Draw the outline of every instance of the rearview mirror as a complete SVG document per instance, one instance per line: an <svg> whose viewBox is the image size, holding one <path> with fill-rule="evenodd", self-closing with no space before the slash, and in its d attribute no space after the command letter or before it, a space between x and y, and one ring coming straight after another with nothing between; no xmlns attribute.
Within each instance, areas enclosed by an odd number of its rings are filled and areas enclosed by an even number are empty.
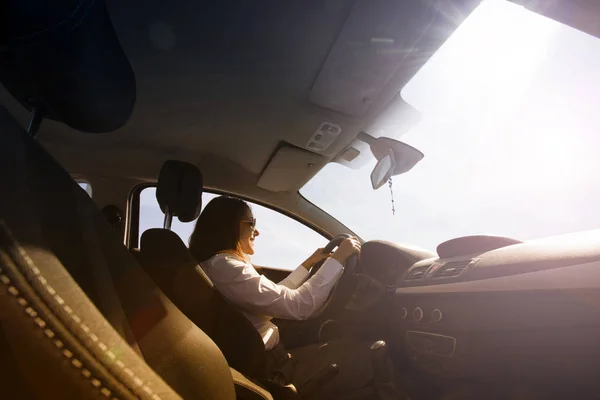
<svg viewBox="0 0 600 400"><path fill-rule="evenodd" d="M373 170L370 177L373 189L375 190L379 188L386 182L390 179L392 175L395 170L396 166L394 154L389 148L387 154L378 161Z"/></svg>
<svg viewBox="0 0 600 400"><path fill-rule="evenodd" d="M358 135L358 139L368 144L373 155L378 161L371 174L371 181L373 189L377 189L393 176L399 175L407 172L413 168L417 163L423 159L424 155L422 152L409 145L394 139L386 137L380 137L376 138L363 132Z"/></svg>

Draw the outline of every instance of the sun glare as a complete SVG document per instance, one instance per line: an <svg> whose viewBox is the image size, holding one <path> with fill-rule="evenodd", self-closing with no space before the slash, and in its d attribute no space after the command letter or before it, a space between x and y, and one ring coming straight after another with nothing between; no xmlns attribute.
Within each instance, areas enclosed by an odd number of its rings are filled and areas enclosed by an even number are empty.
<svg viewBox="0 0 600 400"><path fill-rule="evenodd" d="M402 91L403 98L430 119L436 119L438 130L445 125L442 121L466 120L465 126L473 129L470 135L495 153L473 158L481 169L480 185L488 187L491 192L500 197L510 189L519 190L536 186L541 197L564 189L555 185L556 180L563 181L579 169L581 144L567 133L573 126L573 119L553 93L537 81L538 74L543 73L553 43L561 25L555 21L535 14L517 5L501 0L487 0L482 3ZM494 170L493 177L489 172L496 165L503 166Z"/></svg>
<svg viewBox="0 0 600 400"><path fill-rule="evenodd" d="M372 191L368 185L368 170L352 170L330 163L301 190L305 196L367 239L382 238L433 248L443 240L470 234L498 234L524 240L599 227L600 217L597 205L600 201L600 160L596 153L599 148L600 104L600 40L503 0L487 0L482 2L401 91L402 98L421 113L421 122L399 139L423 151L425 157L411 172L393 178L396 215L391 217L389 189Z"/></svg>
<svg viewBox="0 0 600 400"><path fill-rule="evenodd" d="M458 114L473 113L482 100L491 101L502 108L514 106L515 99L519 99L519 92L524 90L531 76L546 57L547 48L558 26L555 21L538 16L532 17L532 13L519 6L500 0L486 0L458 28L443 46L402 90L402 97L419 110L425 112L431 111ZM418 78L426 76L428 82ZM447 106L452 104L451 111Z"/></svg>

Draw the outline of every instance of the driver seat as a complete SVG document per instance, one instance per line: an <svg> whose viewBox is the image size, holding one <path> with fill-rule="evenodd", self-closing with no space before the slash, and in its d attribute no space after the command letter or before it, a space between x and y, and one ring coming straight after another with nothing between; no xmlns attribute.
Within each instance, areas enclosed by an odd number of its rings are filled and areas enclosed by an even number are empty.
<svg viewBox="0 0 600 400"><path fill-rule="evenodd" d="M149 229L142 234L138 259L148 274L167 296L184 314L213 339L223 353L230 366L243 374L256 380L264 386L278 399L299 399L307 396L335 374L336 369L333 365L316 372L302 388L297 389L292 385L285 385L267 374L267 354L262 339L250 321L221 296L178 235L170 230L172 218L176 216L182 222L191 222L198 218L201 208L201 195L203 187L202 175L196 166L180 161L168 160L162 166L157 184L156 197L161 209L165 214L164 229Z"/></svg>
<svg viewBox="0 0 600 400"><path fill-rule="evenodd" d="M260 377L264 367L264 345L259 334L245 317L227 304L219 294L210 280L192 256L187 247L176 233L170 230L173 217L177 217L181 222L191 222L197 219L200 214L202 203L203 177L198 168L190 163L168 159L162 166L157 184L156 197L165 216L164 229L150 229L143 232L140 242L140 250L137 254L138 261L154 281L182 312L214 340L225 355L232 367L249 376Z"/></svg>

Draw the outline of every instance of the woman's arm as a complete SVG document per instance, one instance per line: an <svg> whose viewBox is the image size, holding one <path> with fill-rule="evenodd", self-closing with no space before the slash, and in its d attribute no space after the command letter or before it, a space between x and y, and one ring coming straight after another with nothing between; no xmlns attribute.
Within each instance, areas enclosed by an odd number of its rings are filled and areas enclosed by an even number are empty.
<svg viewBox="0 0 600 400"><path fill-rule="evenodd" d="M214 258L211 263L211 278L220 293L231 301L244 309L272 317L301 320L310 317L325 302L343 269L342 264L353 254L360 253L360 243L355 239L347 239L341 244L333 255L325 261L320 269L316 273L297 288L293 289L275 283L263 276L258 274L251 264L232 256L222 256Z"/></svg>
<svg viewBox="0 0 600 400"><path fill-rule="evenodd" d="M324 303L342 270L341 263L331 258L326 261L318 272L297 288L293 289L274 283L264 276L258 274L256 270L250 264L229 255L213 260L211 268L211 277L219 292L229 300L246 310L277 318L293 319L300 320L308 318Z"/></svg>
<svg viewBox="0 0 600 400"><path fill-rule="evenodd" d="M291 289L296 289L304 283L310 272L305 267L301 265L293 271L284 279L277 284L287 287Z"/></svg>
<svg viewBox="0 0 600 400"><path fill-rule="evenodd" d="M318 262L325 259L331 255L330 253L323 253L324 248L319 248L298 267L293 271L285 278L277 283L279 285L285 286L291 289L296 289L304 283L309 274L311 267ZM262 269L265 267L258 267L255 265L253 265L254 269L260 274L263 274Z"/></svg>
<svg viewBox="0 0 600 400"><path fill-rule="evenodd" d="M298 288L305 280L308 276L308 271L304 267L300 266L291 272L282 280L277 283L277 284L285 286L289 288L294 289ZM270 270L275 270L275 268L269 267L259 266L252 264L252 265L259 275L265 275L268 277L269 273L265 274L265 269Z"/></svg>

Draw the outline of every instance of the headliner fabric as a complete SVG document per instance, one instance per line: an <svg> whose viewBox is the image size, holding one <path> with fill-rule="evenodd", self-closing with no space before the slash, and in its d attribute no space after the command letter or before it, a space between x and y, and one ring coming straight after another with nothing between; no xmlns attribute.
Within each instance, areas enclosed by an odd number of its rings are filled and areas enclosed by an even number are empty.
<svg viewBox="0 0 600 400"><path fill-rule="evenodd" d="M159 176L156 193L156 197L163 213L168 209L172 216L177 216L181 222L190 222L198 218L202 205L203 178L199 169L192 164L186 162L173 160L166 160L162 167Z"/></svg>
<svg viewBox="0 0 600 400"><path fill-rule="evenodd" d="M126 56L121 47L109 18L104 0L87 0L33 1L9 0L0 21L6 27L5 36L0 37L2 48L0 52L0 78L7 90L27 108L38 106L45 110L46 117L60 121L80 131L95 133L110 132L124 125L131 115L136 98L136 85L133 71Z"/></svg>

